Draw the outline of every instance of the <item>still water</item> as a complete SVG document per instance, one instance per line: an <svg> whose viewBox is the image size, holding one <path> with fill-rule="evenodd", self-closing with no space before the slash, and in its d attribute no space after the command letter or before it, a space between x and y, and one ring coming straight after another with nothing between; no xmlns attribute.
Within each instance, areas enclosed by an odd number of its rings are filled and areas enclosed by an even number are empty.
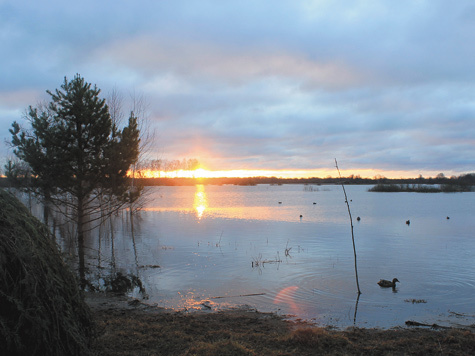
<svg viewBox="0 0 475 356"><path fill-rule="evenodd" d="M124 273L138 274L144 285L147 296L146 303L177 309L215 309L243 306L290 315L322 325L373 327L385 328L403 325L406 320L443 325L475 325L475 193L435 194L407 193L368 193L368 186L346 186L353 220L361 296L357 298L350 220L341 185L309 185L205 186L199 185L190 187L149 187L146 206L131 222L127 213L115 218L112 233L92 235L89 242L89 263L106 269L111 263ZM390 279L396 277L401 281L396 290L380 288L376 283L382 278Z"/></svg>

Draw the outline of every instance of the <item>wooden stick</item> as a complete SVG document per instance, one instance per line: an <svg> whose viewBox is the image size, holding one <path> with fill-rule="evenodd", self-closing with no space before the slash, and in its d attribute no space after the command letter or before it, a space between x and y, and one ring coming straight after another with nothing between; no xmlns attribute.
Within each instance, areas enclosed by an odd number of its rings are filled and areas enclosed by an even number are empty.
<svg viewBox="0 0 475 356"><path fill-rule="evenodd" d="M347 205L350 220L351 230L352 240L353 244L354 258L355 271L357 288L358 294L361 294L358 277L357 264L357 259L356 252L354 235L352 217L349 204L347 197L346 191L343 182L343 180L341 184L342 186L345 198L345 202ZM335 161L336 167L341 181L341 175L337 162L336 158L335 157Z"/></svg>

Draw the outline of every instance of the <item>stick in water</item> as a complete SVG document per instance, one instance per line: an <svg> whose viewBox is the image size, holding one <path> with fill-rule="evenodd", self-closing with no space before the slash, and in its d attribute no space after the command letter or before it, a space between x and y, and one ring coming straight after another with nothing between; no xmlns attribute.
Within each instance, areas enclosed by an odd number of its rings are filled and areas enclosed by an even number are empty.
<svg viewBox="0 0 475 356"><path fill-rule="evenodd" d="M231 296L218 296L208 298L210 299L216 299L227 298L240 297L257 296L261 296L267 294L265 293L254 293L252 294L237 295Z"/></svg>
<svg viewBox="0 0 475 356"><path fill-rule="evenodd" d="M345 202L347 205L350 220L351 230L352 240L353 244L354 258L355 271L358 294L361 294L358 278L357 264L357 260L354 235L352 217L349 204L347 197L346 191L342 180L341 179L341 175L336 158L335 159L335 163L340 179L342 183L341 183L343 190L345 198Z"/></svg>

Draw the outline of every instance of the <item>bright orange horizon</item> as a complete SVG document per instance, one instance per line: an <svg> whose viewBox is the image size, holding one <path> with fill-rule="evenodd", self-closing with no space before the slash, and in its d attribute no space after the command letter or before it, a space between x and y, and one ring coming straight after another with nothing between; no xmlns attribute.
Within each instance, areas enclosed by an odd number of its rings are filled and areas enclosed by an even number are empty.
<svg viewBox="0 0 475 356"><path fill-rule="evenodd" d="M327 169L315 170L259 170L250 169L228 170L210 170L202 168L192 170L161 171L151 170L139 170L138 175L145 178L241 178L264 177L291 178L312 178L317 177L321 178L334 177L338 177L338 173L335 169L331 170ZM342 176L347 177L352 175L364 178L384 177L389 178L417 178L420 174L424 177L434 177L441 172L388 171L370 169L365 169L363 170L340 170Z"/></svg>
<svg viewBox="0 0 475 356"><path fill-rule="evenodd" d="M236 170L209 170L200 168L195 170L160 171L144 170L137 170L136 175L143 178L242 178L265 177L288 178L327 178L338 177L337 170L303 170L248 170L244 169ZM418 178L420 174L425 178L433 177L442 172L431 172L427 171L423 172L417 171L387 171L367 169L365 170L340 170L342 177L348 177L352 175L367 178L383 177L393 179L405 179ZM446 177L462 175L460 173L448 172L444 172ZM1 174L0 178L6 178L5 174ZM127 175L132 176L133 172L129 171Z"/></svg>

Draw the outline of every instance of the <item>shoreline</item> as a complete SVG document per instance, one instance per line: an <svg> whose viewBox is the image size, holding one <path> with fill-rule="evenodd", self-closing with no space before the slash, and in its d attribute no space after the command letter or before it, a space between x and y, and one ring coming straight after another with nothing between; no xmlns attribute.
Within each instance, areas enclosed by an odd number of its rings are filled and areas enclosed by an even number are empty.
<svg viewBox="0 0 475 356"><path fill-rule="evenodd" d="M138 300L120 296L87 293L85 299L91 310L95 325L95 338L91 347L96 355L276 355L353 354L388 354L395 355L428 354L460 355L475 354L475 336L472 330L448 328L434 330L417 326L382 329L349 328L342 330L317 326L301 321L291 321L273 313L265 313L250 309L232 309L221 311L203 311L183 312L143 304Z"/></svg>

